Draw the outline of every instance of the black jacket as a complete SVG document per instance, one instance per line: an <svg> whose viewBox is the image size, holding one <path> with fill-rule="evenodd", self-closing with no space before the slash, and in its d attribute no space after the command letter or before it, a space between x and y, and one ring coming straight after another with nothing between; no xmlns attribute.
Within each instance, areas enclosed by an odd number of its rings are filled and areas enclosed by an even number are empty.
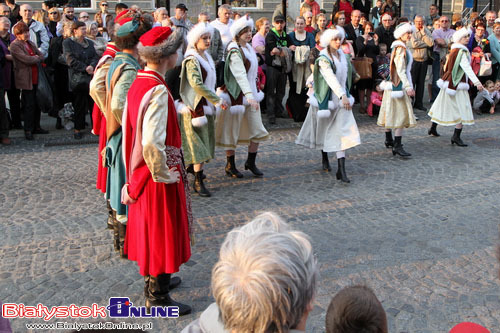
<svg viewBox="0 0 500 333"><path fill-rule="evenodd" d="M270 54L273 49L278 46L278 42L285 43L286 43L287 47L293 45L291 39L285 32L283 37L279 37L272 31L271 31L266 35L265 42L265 62L267 66L270 66L276 68L281 69L281 67L272 66L273 58L273 57L275 57Z"/></svg>
<svg viewBox="0 0 500 333"><path fill-rule="evenodd" d="M387 45L388 54L390 52L391 46L394 40L395 40L394 33L394 27L392 27L388 30L387 30L382 26L384 25L381 25L375 29L375 33L378 35L379 41L379 46L381 42Z"/></svg>
<svg viewBox="0 0 500 333"><path fill-rule="evenodd" d="M358 10L359 10L364 14L366 19L369 20L369 16L371 9L371 1L369 0L365 0L365 4L363 6L362 0L354 0L353 5L353 9Z"/></svg>
<svg viewBox="0 0 500 333"><path fill-rule="evenodd" d="M357 54L357 49L356 44L355 42L357 38L356 31L357 30L359 35L363 35L363 28L360 24L356 30L353 26L352 23L350 23L346 25L345 24L344 28L346 35L346 39L353 42L352 43L352 44L355 54Z"/></svg>

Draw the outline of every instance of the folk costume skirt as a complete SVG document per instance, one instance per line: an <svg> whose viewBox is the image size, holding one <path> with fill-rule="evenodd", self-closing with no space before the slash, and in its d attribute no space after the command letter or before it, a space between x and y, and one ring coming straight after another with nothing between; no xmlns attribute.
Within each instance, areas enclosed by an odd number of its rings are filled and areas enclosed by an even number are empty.
<svg viewBox="0 0 500 333"><path fill-rule="evenodd" d="M410 98L405 91L402 91L403 95L402 97L391 97L392 90L385 90L384 93L377 122L377 125L384 127L387 129L392 129L407 128L416 126L416 120L413 111L413 109Z"/></svg>
<svg viewBox="0 0 500 333"><path fill-rule="evenodd" d="M205 115L208 122L206 125L199 127L194 127L191 121L192 117L190 113L185 113L180 115L179 120L179 126L181 131L182 141L182 147L185 164L197 164L206 162L214 158L215 151L215 116Z"/></svg>
<svg viewBox="0 0 500 333"><path fill-rule="evenodd" d="M456 90L456 95L451 95L446 92L446 88L442 88L428 113L431 118L431 121L443 126L454 126L460 123L464 125L473 125L474 123L472 108L469 97L468 90L461 90L463 89Z"/></svg>

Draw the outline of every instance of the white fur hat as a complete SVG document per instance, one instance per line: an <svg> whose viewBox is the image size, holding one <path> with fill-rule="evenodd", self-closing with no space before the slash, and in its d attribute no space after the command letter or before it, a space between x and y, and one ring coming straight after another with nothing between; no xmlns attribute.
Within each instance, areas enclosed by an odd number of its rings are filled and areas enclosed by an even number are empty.
<svg viewBox="0 0 500 333"><path fill-rule="evenodd" d="M458 43L459 42L461 38L472 35L471 34L471 32L469 29L465 28L462 28L458 30L453 34L452 39L454 43Z"/></svg>
<svg viewBox="0 0 500 333"><path fill-rule="evenodd" d="M343 41L345 37L345 33L343 28L339 26L337 26L334 28L326 29L323 33L320 38L320 46L326 48L334 38L340 37L342 41Z"/></svg>
<svg viewBox="0 0 500 333"><path fill-rule="evenodd" d="M213 36L214 29L213 26L205 22L201 22L197 24L191 29L187 35L187 39L189 47L190 46L194 46L203 34L210 33L211 36Z"/></svg>
<svg viewBox="0 0 500 333"><path fill-rule="evenodd" d="M401 38L404 34L408 32L412 33L415 32L415 27L409 23L407 21L406 23L402 23L397 26L394 32L394 37L397 39Z"/></svg>
<svg viewBox="0 0 500 333"><path fill-rule="evenodd" d="M245 15L240 18L232 23L230 30L232 37L235 38L244 28L249 27L252 31L254 27L254 22L251 18L246 15Z"/></svg>

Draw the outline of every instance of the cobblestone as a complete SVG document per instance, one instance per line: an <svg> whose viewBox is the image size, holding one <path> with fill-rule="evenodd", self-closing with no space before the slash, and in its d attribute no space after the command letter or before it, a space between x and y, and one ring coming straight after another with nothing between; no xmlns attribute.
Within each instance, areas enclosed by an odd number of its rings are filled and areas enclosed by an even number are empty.
<svg viewBox="0 0 500 333"><path fill-rule="evenodd" d="M333 295L345 286L361 282L373 288L387 312L390 332L446 332L456 323L468 320L484 325L494 332L500 327L500 285L494 249L498 241L500 201L500 159L496 146L487 144L500 133L500 116L480 116L475 126L465 128L462 137L470 146L463 149L449 145L452 128L437 127L442 137L434 138L426 135L428 123L421 112L418 127L405 131L403 142L413 157L407 160L396 158L384 147L382 130L368 116L356 114L363 144L347 152L347 172L352 182L347 186L336 181L335 174L322 172L320 153L293 144L300 125L281 118L271 132L271 139L262 145L257 158L258 165L265 173L264 179L252 178L247 171L244 178L235 180L225 177L223 151L217 150L216 159L206 165L207 186L214 194L210 199L193 196L193 206L196 219L196 241L191 259L178 274L183 280L182 286L172 292L172 297L193 305L194 314L175 320L153 320L155 332L178 332L189 322L195 319L213 300L210 293L210 272L217 259L220 244L229 230L246 222L262 211L272 210L286 218L294 227L307 233L312 239L320 266L321 276L314 309L308 321L308 332L323 332L325 312ZM67 304L89 305L95 303L106 305L110 296L128 296L135 305L143 305L142 280L135 263L119 259L112 247L112 232L106 229L105 201L95 188L97 156L96 140L88 135L86 143L74 145L70 133L55 132L31 142L24 142L21 131L15 132L12 146L0 148L1 173L0 212L0 301L7 302L43 303L48 306ZM18 319L11 321L15 332L24 332L27 320ZM246 155L245 149L239 148L236 159L241 170Z"/></svg>

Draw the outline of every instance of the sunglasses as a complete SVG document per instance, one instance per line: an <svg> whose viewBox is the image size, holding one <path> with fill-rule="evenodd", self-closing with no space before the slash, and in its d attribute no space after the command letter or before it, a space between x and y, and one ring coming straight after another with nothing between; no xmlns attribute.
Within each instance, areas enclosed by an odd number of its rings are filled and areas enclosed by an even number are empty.
<svg viewBox="0 0 500 333"><path fill-rule="evenodd" d="M101 6L110 6L106 3L102 3L104 4L101 4Z"/></svg>

